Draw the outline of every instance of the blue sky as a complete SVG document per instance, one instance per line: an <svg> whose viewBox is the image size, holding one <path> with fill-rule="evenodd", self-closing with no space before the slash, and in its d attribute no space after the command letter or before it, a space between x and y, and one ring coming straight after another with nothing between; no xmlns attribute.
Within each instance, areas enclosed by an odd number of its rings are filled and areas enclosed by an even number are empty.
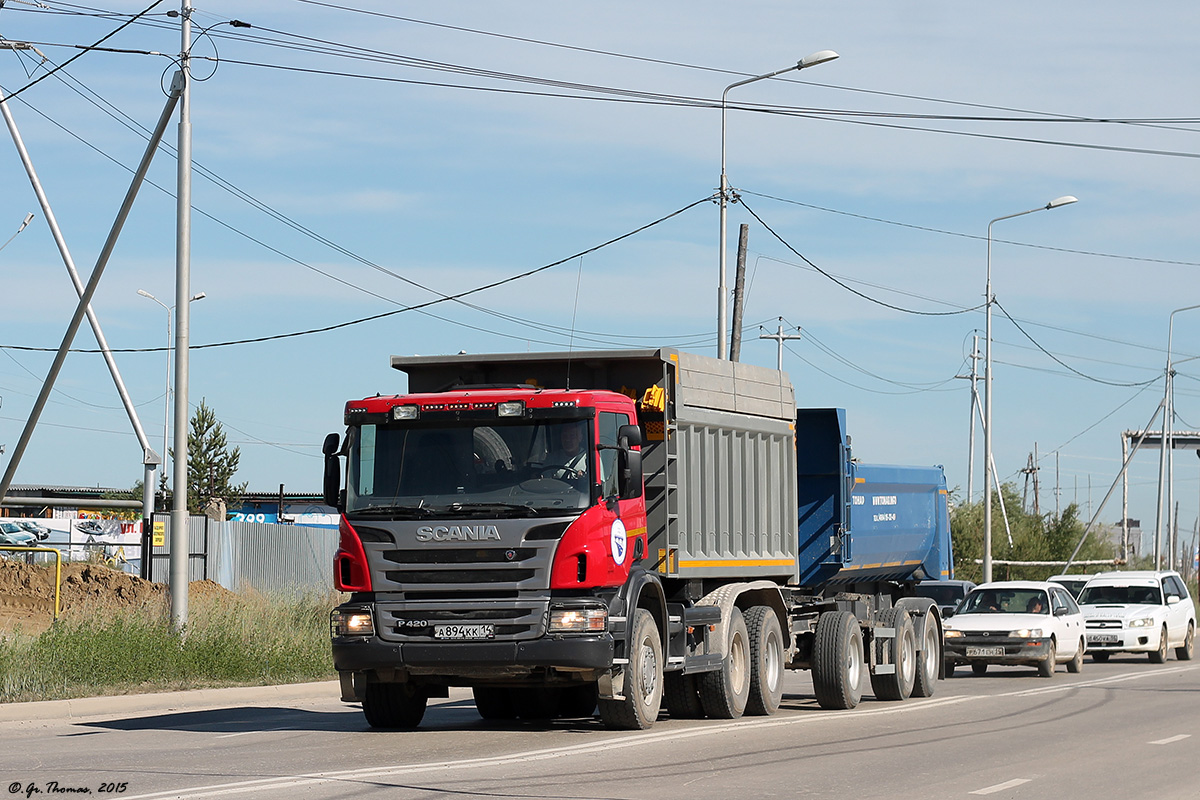
<svg viewBox="0 0 1200 800"><path fill-rule="evenodd" d="M1178 1L1137 9L1123 3L738 3L644 4L213 1L195 13L193 161L255 203L195 175L191 290L208 296L191 306L193 346L278 336L370 317L568 261L470 297L327 332L193 351L190 402L208 401L243 454L240 477L258 491L318 489L322 435L339 428L345 400L405 388L389 355L669 345L711 355L716 326L718 208L707 201L608 247L577 255L712 196L720 172L720 92L736 79L779 69L820 48L839 51L840 60L731 91L727 138L729 180L746 202L730 207L730 270L739 224L751 224L744 360L773 366L777 349L759 329L802 328L782 357L802 405L846 407L856 455L867 462L944 464L951 486L967 486L969 387L971 336L984 325L983 302L987 221L1072 194L1080 203L995 224L992 262L995 297L1027 334L995 312L995 456L1000 476L1023 486L1027 454L1039 448L1043 510L1055 508L1056 464L1061 503L1098 504L1120 468L1120 431L1142 427L1161 398L1169 312L1200 302L1196 181L1200 144L1192 88L1200 75L1200 8ZM11 107L81 273L89 273L145 144L115 113L150 128L160 112L173 63L166 55L90 51L13 99ZM74 305L73 290L10 139L0 140L0 243L34 210L37 219L0 252L4 290L0 329L0 442L14 445L53 355L11 346L56 348ZM72 354L15 482L129 487L142 476L141 452L99 355ZM136 290L174 298L174 151L161 153L123 234L93 304L114 349L163 348L166 314ZM8 3L0 12L0 37L32 43L56 65L110 34L151 2L90 5ZM162 437L166 359L162 351L118 353L117 360L156 448ZM1199 312L1175 316L1176 429L1198 428ZM107 48L177 54L180 34L168 1L102 43ZM1153 527L1158 451L1143 452L1132 467L1130 515ZM1197 522L1200 462L1179 453L1176 486L1183 529ZM45 73L35 55L0 50L0 86L10 95ZM1101 520L1121 518L1119 490ZM75 346L95 347L86 325Z"/></svg>

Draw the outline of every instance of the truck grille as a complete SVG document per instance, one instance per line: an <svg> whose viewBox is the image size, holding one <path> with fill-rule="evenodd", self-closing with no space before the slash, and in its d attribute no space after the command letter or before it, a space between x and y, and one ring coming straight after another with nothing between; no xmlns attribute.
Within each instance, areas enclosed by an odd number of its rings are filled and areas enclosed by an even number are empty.
<svg viewBox="0 0 1200 800"><path fill-rule="evenodd" d="M379 635L385 640L399 642L434 642L434 626L441 624L466 624L489 623L494 625L494 639L499 640L521 640L537 638L544 634L549 605L548 598L531 598L517 601L489 601L485 604L462 600L452 602L422 601L399 603L378 603L377 610L380 624Z"/></svg>

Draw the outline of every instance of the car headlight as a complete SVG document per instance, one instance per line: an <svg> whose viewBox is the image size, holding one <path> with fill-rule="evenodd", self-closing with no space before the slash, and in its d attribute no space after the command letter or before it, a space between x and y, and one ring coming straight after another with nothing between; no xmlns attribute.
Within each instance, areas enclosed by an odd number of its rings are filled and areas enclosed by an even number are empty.
<svg viewBox="0 0 1200 800"><path fill-rule="evenodd" d="M948 639L955 638L960 638L964 636L964 632L956 630L946 629L944 632L944 638Z"/></svg>
<svg viewBox="0 0 1200 800"><path fill-rule="evenodd" d="M331 635L335 637L346 636L372 636L375 632L372 614L369 610L356 610L344 611L334 610L331 614L330 622L331 628Z"/></svg>
<svg viewBox="0 0 1200 800"><path fill-rule="evenodd" d="M1043 635L1043 630L1039 628L1033 628L1031 629L1020 629L1009 632L1009 636L1013 638L1041 638Z"/></svg>
<svg viewBox="0 0 1200 800"><path fill-rule="evenodd" d="M575 608L560 608L552 609L550 613L549 632L554 633L572 632L577 633L603 633L607 627L607 608L590 606Z"/></svg>
<svg viewBox="0 0 1200 800"><path fill-rule="evenodd" d="M1150 617L1140 618L1128 621L1128 627L1132 628L1147 627L1153 626L1155 622L1154 618Z"/></svg>

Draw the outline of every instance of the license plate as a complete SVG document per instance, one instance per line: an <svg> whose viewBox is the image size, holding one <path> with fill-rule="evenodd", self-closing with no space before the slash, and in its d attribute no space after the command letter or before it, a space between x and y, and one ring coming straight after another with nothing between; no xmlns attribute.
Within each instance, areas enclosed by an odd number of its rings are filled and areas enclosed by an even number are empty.
<svg viewBox="0 0 1200 800"><path fill-rule="evenodd" d="M494 624L445 624L434 626L433 635L435 639L452 640L473 640L494 638Z"/></svg>
<svg viewBox="0 0 1200 800"><path fill-rule="evenodd" d="M1118 641L1118 636L1115 634L1091 634L1087 636L1087 643L1114 643Z"/></svg>
<svg viewBox="0 0 1200 800"><path fill-rule="evenodd" d="M979 657L1000 656L1004 656L1004 648L1001 646L995 646L991 647L966 647L966 657Z"/></svg>

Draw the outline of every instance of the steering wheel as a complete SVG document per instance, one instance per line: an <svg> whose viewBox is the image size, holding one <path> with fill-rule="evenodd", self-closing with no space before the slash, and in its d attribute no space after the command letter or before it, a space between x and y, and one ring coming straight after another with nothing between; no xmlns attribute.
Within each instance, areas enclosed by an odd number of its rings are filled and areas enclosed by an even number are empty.
<svg viewBox="0 0 1200 800"><path fill-rule="evenodd" d="M540 477L546 477L562 481L573 481L578 480L583 477L583 472L579 470L574 469L561 465L549 465L541 467L534 468Z"/></svg>

